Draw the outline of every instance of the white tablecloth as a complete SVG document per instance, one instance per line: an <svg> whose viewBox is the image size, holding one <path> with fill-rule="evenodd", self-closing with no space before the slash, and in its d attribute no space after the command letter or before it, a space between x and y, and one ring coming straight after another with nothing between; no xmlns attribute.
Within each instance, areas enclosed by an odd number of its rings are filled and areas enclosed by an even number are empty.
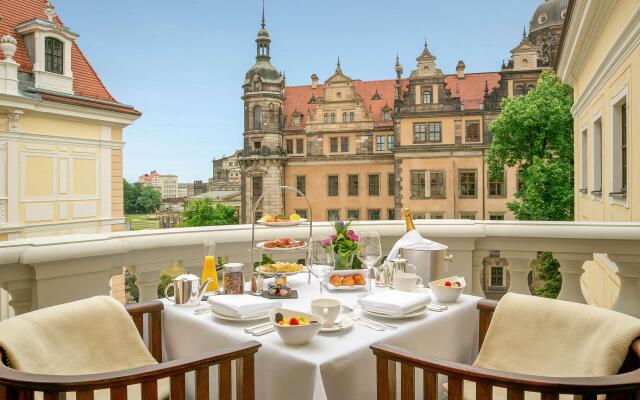
<svg viewBox="0 0 640 400"><path fill-rule="evenodd" d="M164 322L165 358L171 360L190 356L250 340L256 340L263 343L256 356L256 399L300 400L305 399L323 400L328 399L375 399L375 358L369 346L377 342L383 342L442 359L468 363L472 361L477 335L478 315L476 309L477 297L463 295L457 303L448 305L450 309L441 313L428 311L426 315L406 320L380 320L400 327L396 330L376 331L357 324L345 331L318 334L308 345L294 347L285 345L276 332L256 337L243 332L243 328L265 321L236 323L217 319L211 314L195 316L192 308L177 307L165 302ZM307 285L307 274L300 274L288 278L293 287L298 290L299 299L282 300L284 307L308 312L311 299L319 297L319 282L312 277L312 285ZM324 296L339 299L343 304L353 307L358 296L366 292L368 288L353 292L341 291L330 292L325 287ZM212 378L212 388L218 387Z"/></svg>

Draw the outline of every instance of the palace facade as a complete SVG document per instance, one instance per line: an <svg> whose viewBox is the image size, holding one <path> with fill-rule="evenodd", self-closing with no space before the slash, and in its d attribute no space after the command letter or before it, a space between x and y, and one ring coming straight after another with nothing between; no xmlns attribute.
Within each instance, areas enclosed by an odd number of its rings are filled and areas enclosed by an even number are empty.
<svg viewBox="0 0 640 400"><path fill-rule="evenodd" d="M490 180L483 158L491 142L490 123L499 115L501 99L524 94L534 87L541 72L549 67L554 60L566 10L567 0L549 0L540 5L517 46L511 50L511 59L497 72L466 73L464 61L459 61L453 74L443 74L426 42L409 75L405 76L400 60L396 58L394 79L363 81L352 78L338 61L335 71L323 83L315 73L309 85L287 87L284 75L271 64L270 51L271 40L263 18L256 40L256 62L246 74L243 84L244 118L244 148L237 154L241 170L242 220L249 223L254 202L269 188L278 185L291 186L305 194L311 203L314 220L381 220L399 218L403 207L411 207L415 218L513 219L505 205L518 189L517 172L514 168L506 169L501 180ZM307 203L294 191L274 191L267 194L263 203L256 211L258 215L297 213L304 217L311 217Z"/></svg>

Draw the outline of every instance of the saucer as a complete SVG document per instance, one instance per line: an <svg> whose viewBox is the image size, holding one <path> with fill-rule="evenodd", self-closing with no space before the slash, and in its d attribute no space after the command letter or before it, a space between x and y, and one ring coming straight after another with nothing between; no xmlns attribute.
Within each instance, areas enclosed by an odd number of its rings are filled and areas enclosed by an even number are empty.
<svg viewBox="0 0 640 400"><path fill-rule="evenodd" d="M320 332L334 332L338 331L345 330L353 326L353 320L349 317L343 314L342 314L337 322L334 322L332 326L328 327L325 327L321 328Z"/></svg>

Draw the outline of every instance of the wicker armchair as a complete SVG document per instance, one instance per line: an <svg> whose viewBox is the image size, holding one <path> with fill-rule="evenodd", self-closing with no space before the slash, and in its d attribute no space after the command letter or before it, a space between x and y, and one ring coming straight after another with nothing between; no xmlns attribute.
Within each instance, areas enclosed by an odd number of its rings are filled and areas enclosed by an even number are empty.
<svg viewBox="0 0 640 400"><path fill-rule="evenodd" d="M255 399L254 356L261 345L257 342L252 341L184 359L162 363L162 337L161 314L164 307L162 302L157 301L144 304L127 305L126 307L143 339L144 337L144 315L148 314L149 335L148 340L150 353L160 363L134 369L98 374L71 376L32 374L12 369L0 363L0 399L15 400L33 400L35 392L43 392L43 400L59 400L59 394L66 392L75 392L77 400L94 400L94 390L109 389L111 400L127 400L127 386L140 384L142 400L156 400L158 396L158 379L170 378L170 394L172 400L181 400L185 398L185 376L187 372L195 371L195 400L209 400L209 367L218 365L218 395L221 400L232 399L232 360L236 365L236 395L238 399L251 400Z"/></svg>
<svg viewBox="0 0 640 400"><path fill-rule="evenodd" d="M448 377L448 398L452 400L462 400L464 381L475 382L475 400L488 400L494 398L493 387L506 388L508 400L524 400L524 391L540 393L541 400L557 400L561 394L582 396L583 400L596 399L597 395L603 394L610 398L640 400L640 338L634 341L630 347L625 361L618 375L598 377L558 378L517 374L486 369L450 361L446 361L412 353L397 347L384 344L374 344L371 348L376 357L377 379L377 399L382 400L396 399L396 363L400 363L400 391L402 400L415 399L415 368L423 370L424 400L438 400L438 374ZM479 300L477 307L480 311L479 330L479 344L481 347L497 303L489 300Z"/></svg>

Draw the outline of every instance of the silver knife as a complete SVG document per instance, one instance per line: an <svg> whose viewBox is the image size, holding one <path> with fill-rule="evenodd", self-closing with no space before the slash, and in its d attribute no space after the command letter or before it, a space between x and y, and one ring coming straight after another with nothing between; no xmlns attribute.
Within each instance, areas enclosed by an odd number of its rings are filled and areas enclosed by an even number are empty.
<svg viewBox="0 0 640 400"><path fill-rule="evenodd" d="M394 325L388 324L381 322L377 321L373 321L373 320L361 317L354 317L364 322L372 324L381 326L381 327L393 330L397 329L398 327Z"/></svg>
<svg viewBox="0 0 640 400"><path fill-rule="evenodd" d="M353 318L354 322L359 324L370 328L378 331L385 331L386 329L384 327L377 325L370 324L358 319Z"/></svg>

